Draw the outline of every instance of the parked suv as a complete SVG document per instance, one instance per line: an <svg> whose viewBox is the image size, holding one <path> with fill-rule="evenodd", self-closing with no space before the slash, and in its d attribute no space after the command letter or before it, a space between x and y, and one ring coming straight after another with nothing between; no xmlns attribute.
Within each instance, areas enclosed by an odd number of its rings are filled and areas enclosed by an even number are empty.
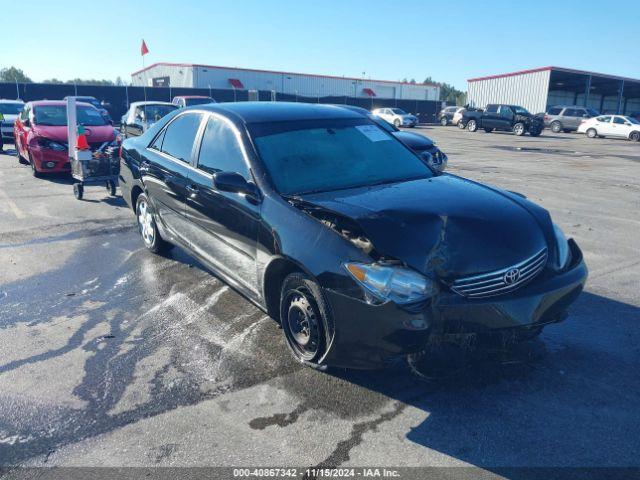
<svg viewBox="0 0 640 480"><path fill-rule="evenodd" d="M554 106L548 108L544 116L544 124L546 128L550 128L555 133L576 131L584 119L588 119L598 116L599 112L590 108L575 106Z"/></svg>
<svg viewBox="0 0 640 480"><path fill-rule="evenodd" d="M452 125L457 125L459 121L462 117L464 111L464 107L454 106L449 106L441 110L438 115L438 119L439 123L443 126Z"/></svg>
<svg viewBox="0 0 640 480"><path fill-rule="evenodd" d="M528 132L532 136L539 136L544 126L543 121L540 117L531 114L525 108L516 105L498 104L489 104L483 112L479 111L466 111L461 120L463 126L467 128L470 132L474 132L481 128L488 133L494 130L512 131L515 135L520 136Z"/></svg>

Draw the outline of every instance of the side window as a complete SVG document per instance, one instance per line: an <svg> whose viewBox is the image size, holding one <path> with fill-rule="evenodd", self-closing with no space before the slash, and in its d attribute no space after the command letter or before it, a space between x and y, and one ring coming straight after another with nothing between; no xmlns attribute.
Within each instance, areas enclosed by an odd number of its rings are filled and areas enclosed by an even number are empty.
<svg viewBox="0 0 640 480"><path fill-rule="evenodd" d="M486 109L486 113L497 113L498 111L498 105L487 105Z"/></svg>
<svg viewBox="0 0 640 480"><path fill-rule="evenodd" d="M513 117L513 113L510 107L505 106L501 106L500 109L500 116L506 118L511 118Z"/></svg>
<svg viewBox="0 0 640 480"><path fill-rule="evenodd" d="M168 125L164 134L161 151L171 156L176 159L189 163L191 159L191 155L197 132L203 115L194 113L190 113L179 116Z"/></svg>
<svg viewBox="0 0 640 480"><path fill-rule="evenodd" d="M609 123L611 119L611 117L610 116L601 116L596 118L598 122Z"/></svg>
<svg viewBox="0 0 640 480"><path fill-rule="evenodd" d="M560 115L562 108L554 107L550 108L547 110L548 115Z"/></svg>
<svg viewBox="0 0 640 480"><path fill-rule="evenodd" d="M625 124L626 120L620 117L613 117L613 123L618 124Z"/></svg>
<svg viewBox="0 0 640 480"><path fill-rule="evenodd" d="M162 131L156 138L150 146L150 148L152 148L159 151L162 151L162 145L165 134L167 130L168 129L163 129Z"/></svg>
<svg viewBox="0 0 640 480"><path fill-rule="evenodd" d="M579 114L578 110L574 109L566 109L564 113L564 116L573 117L578 117L579 115Z"/></svg>
<svg viewBox="0 0 640 480"><path fill-rule="evenodd" d="M211 174L221 171L226 172L234 172L243 175L248 181L251 178L237 137L232 127L223 120L212 116L208 121L204 133L201 144L198 162L198 168Z"/></svg>

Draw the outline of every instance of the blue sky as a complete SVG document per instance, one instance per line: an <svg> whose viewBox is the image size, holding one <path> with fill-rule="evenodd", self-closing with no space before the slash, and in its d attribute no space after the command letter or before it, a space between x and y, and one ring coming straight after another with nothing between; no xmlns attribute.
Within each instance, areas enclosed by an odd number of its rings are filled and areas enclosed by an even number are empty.
<svg viewBox="0 0 640 480"><path fill-rule="evenodd" d="M53 77L65 80L73 77L114 79L119 76L128 81L132 72L141 67L140 42L143 37L151 50L144 62L181 62L351 76L396 80L406 77L422 81L428 76L466 89L466 78L551 65L640 78L640 56L638 34L640 10L636 1L522 1L386 1L223 0L84 1L0 0L2 16L2 46L0 50L0 67L13 65L21 68L35 81Z"/></svg>

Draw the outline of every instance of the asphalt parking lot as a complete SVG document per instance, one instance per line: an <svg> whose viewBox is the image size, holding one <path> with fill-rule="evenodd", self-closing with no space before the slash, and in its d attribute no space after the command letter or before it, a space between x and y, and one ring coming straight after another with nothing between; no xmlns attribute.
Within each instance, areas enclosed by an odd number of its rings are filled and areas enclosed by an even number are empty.
<svg viewBox="0 0 640 480"><path fill-rule="evenodd" d="M70 178L32 178L30 168L18 164L8 144L0 160L0 466L398 466L477 467L500 475L503 467L640 467L640 288L640 143L546 132L538 138L499 133L471 133L452 127L422 127L414 130L432 137L449 156L449 172L522 193L549 209L554 219L582 248L591 273L586 288L563 323L548 327L541 336L505 354L484 356L462 373L437 382L423 383L403 365L376 372L340 371L324 373L301 367L290 358L277 324L178 248L164 258L146 252L135 230L133 215L120 197L110 198L104 188L87 187L82 203L73 198Z"/></svg>

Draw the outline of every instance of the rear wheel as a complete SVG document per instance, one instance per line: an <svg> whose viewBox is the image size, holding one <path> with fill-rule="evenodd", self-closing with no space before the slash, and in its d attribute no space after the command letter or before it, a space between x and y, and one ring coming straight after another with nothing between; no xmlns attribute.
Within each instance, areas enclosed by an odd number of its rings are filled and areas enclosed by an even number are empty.
<svg viewBox="0 0 640 480"><path fill-rule="evenodd" d="M560 133L563 130L562 125L559 121L555 121L551 123L551 128L552 132L556 133Z"/></svg>
<svg viewBox="0 0 640 480"><path fill-rule="evenodd" d="M396 128L399 128L401 125L401 123L399 119L395 119L393 123Z"/></svg>
<svg viewBox="0 0 640 480"><path fill-rule="evenodd" d="M467 128L470 132L474 132L477 131L478 127L476 120L471 119L467 124Z"/></svg>
<svg viewBox="0 0 640 480"><path fill-rule="evenodd" d="M304 274L295 272L287 276L282 284L280 306L280 319L283 332L289 348L292 354L298 361L314 368L327 368L317 363L325 352L326 341L325 334L325 327L328 323L329 312L319 285Z"/></svg>
<svg viewBox="0 0 640 480"><path fill-rule="evenodd" d="M447 126L448 124L448 120L446 116L442 116L444 117L441 117L440 122L442 126Z"/></svg>
<svg viewBox="0 0 640 480"><path fill-rule="evenodd" d="M595 138L598 136L597 131L593 128L589 128L586 132L587 137L590 138Z"/></svg>
<svg viewBox="0 0 640 480"><path fill-rule="evenodd" d="M141 193L138 197L136 205L136 217L139 230L146 248L154 253L161 253L171 248L171 244L162 239L156 225L152 208L145 194Z"/></svg>
<svg viewBox="0 0 640 480"><path fill-rule="evenodd" d="M640 131L632 131L629 136L629 140L634 141L640 141Z"/></svg>
<svg viewBox="0 0 640 480"><path fill-rule="evenodd" d="M522 136L525 132L525 125L521 122L517 122L513 127L513 133L517 136Z"/></svg>

